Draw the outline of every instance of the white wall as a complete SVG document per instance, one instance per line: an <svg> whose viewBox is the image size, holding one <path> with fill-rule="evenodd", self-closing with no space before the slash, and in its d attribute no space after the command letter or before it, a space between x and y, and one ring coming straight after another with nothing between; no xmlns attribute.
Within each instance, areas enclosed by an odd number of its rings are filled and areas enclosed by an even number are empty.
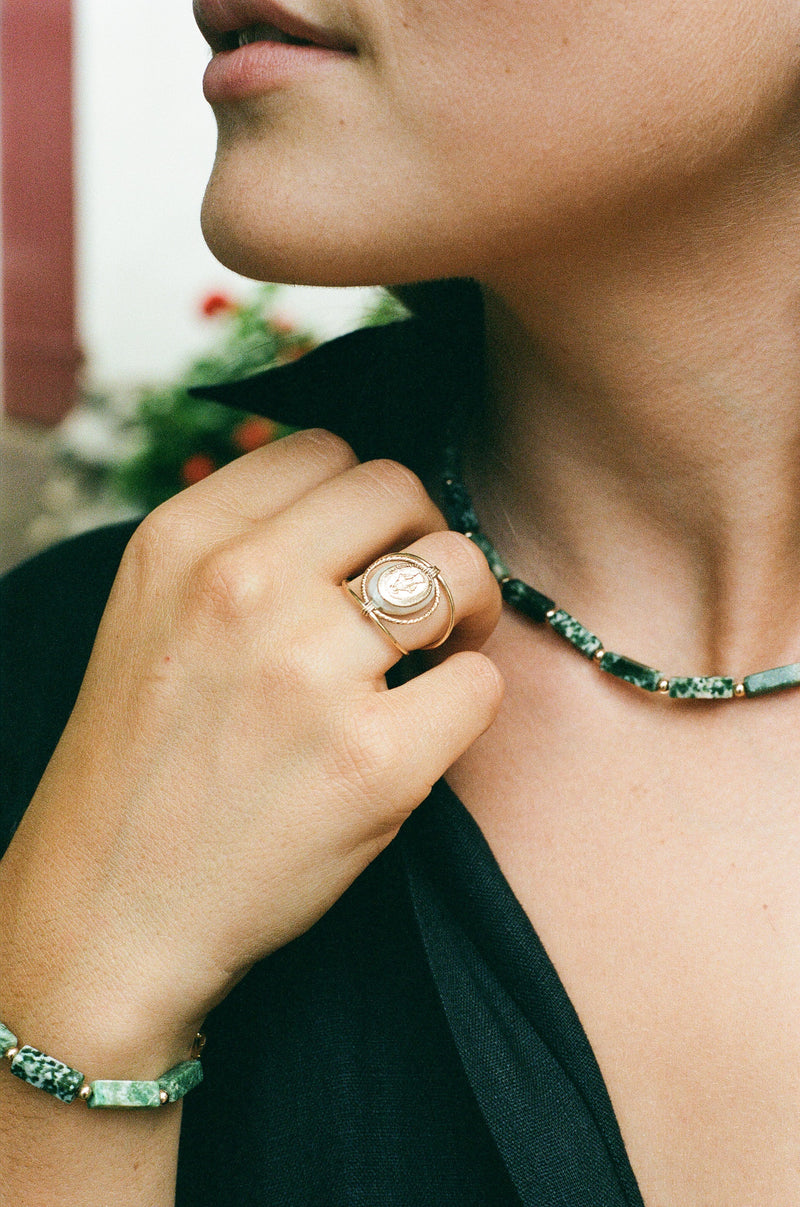
<svg viewBox="0 0 800 1207"><path fill-rule="evenodd" d="M201 76L209 53L192 20L191 0L76 0L79 326L88 361L88 384L102 388L125 387L168 377L209 340L209 329L197 315L198 302L208 291L220 289L243 297L253 285L218 265L206 248L199 230L199 205L214 150L214 121L201 92ZM349 328L370 295L352 290L291 290L282 309L306 314L323 336Z"/></svg>

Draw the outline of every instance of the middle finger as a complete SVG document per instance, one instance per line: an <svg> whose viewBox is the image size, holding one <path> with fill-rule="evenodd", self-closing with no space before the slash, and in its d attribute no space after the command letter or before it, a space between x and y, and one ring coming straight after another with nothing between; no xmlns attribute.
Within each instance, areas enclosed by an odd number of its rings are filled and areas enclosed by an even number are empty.
<svg viewBox="0 0 800 1207"><path fill-rule="evenodd" d="M350 598L342 591L343 602L349 605L352 619L347 620L347 642L355 641L354 653L362 667L373 675L382 676L403 654L398 645L406 652L439 646L453 623L452 636L448 636L444 649L447 654L460 649L479 649L492 633L500 616L502 600L499 588L484 555L468 538L456 532L446 531L428 534L399 552L398 557L422 558L424 563L439 571L440 594L437 606L421 605L418 618L411 623L402 623L402 618L392 620L382 609L380 626L363 608L361 589L364 577L373 582L381 567L371 574L367 566L364 574L346 584L358 599ZM377 550L376 559L385 554L385 550Z"/></svg>

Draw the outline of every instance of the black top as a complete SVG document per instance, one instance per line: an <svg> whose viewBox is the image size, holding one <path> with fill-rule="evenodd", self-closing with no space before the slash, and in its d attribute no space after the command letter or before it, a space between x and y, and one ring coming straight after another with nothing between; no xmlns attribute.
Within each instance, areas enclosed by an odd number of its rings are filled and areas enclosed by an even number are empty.
<svg viewBox="0 0 800 1207"><path fill-rule="evenodd" d="M557 974L471 816L442 782L386 850L312 929L255 967L208 1020L204 1084L185 1099L178 1186L180 1207L512 1207L643 1207L598 1065ZM0 849L4 849L52 753L76 697L102 609L132 526L124 524L67 542L13 571L3 584ZM364 456L400 451L420 466L420 431L408 426L394 443L384 420L398 422L391 396L431 400L427 415L445 416L454 396L452 371L442 383L441 366L411 323L343 338L292 366L234 389L234 402L288 421L321 423L342 431ZM353 362L353 348L365 354L369 370ZM371 416L362 414L368 388ZM299 382L301 404L291 406Z"/></svg>

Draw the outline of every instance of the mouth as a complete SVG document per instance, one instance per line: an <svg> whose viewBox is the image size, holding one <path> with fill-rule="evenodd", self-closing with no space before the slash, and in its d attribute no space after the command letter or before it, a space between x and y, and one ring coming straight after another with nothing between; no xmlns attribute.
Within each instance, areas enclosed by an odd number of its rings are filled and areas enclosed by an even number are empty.
<svg viewBox="0 0 800 1207"><path fill-rule="evenodd" d="M258 42L277 42L290 45L307 46L317 45L309 39L296 37L273 25L266 23L259 23L233 31L223 36L224 49L236 49Z"/></svg>
<svg viewBox="0 0 800 1207"><path fill-rule="evenodd" d="M305 19L280 9L272 0L195 0L194 8L195 18L202 34L215 55L240 49L246 46L259 43L277 43L302 47L319 48L354 53L356 48L352 42L336 31L316 26Z"/></svg>

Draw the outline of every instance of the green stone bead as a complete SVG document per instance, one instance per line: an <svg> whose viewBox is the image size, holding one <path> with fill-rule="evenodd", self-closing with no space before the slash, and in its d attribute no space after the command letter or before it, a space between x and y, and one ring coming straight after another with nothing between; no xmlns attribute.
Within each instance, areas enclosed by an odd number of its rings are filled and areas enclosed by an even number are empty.
<svg viewBox="0 0 800 1207"><path fill-rule="evenodd" d="M558 610L554 615L548 618L552 628L567 640L580 653L591 660L602 647L602 641L582 625L579 621L563 610Z"/></svg>
<svg viewBox="0 0 800 1207"><path fill-rule="evenodd" d="M443 480L442 489L446 513L452 526L462 533L476 531L479 526L479 522L466 488L457 476L447 475Z"/></svg>
<svg viewBox="0 0 800 1207"><path fill-rule="evenodd" d="M660 671L620 655L606 651L600 663L601 669L614 676L648 692L656 692L663 677Z"/></svg>
<svg viewBox="0 0 800 1207"><path fill-rule="evenodd" d="M6 1027L0 1022L0 1058L3 1058L9 1050L18 1046L18 1038Z"/></svg>
<svg viewBox="0 0 800 1207"><path fill-rule="evenodd" d="M100 1080L91 1083L91 1096L88 1101L89 1108L152 1108L161 1106L160 1088L158 1081Z"/></svg>
<svg viewBox="0 0 800 1207"><path fill-rule="evenodd" d="M707 677L679 677L671 679L669 685L669 696L674 699L729 699L734 697L735 683L732 678L715 676Z"/></svg>
<svg viewBox="0 0 800 1207"><path fill-rule="evenodd" d="M203 1070L200 1060L194 1059L182 1063L170 1069L158 1079L159 1088L167 1092L171 1101L178 1100L203 1081Z"/></svg>
<svg viewBox="0 0 800 1207"><path fill-rule="evenodd" d="M11 1061L10 1068L13 1074L36 1088L42 1089L63 1102L70 1103L75 1099L84 1080L84 1075L80 1072L30 1046L26 1045L21 1047L16 1057Z"/></svg>
<svg viewBox="0 0 800 1207"><path fill-rule="evenodd" d="M755 697L783 690L800 685L800 662L790 665L772 669L750 675L743 680L747 697Z"/></svg>
<svg viewBox="0 0 800 1207"><path fill-rule="evenodd" d="M502 584L502 598L517 610L530 619L537 622L544 622L547 618L548 613L555 610L555 602L520 580L512 578Z"/></svg>

